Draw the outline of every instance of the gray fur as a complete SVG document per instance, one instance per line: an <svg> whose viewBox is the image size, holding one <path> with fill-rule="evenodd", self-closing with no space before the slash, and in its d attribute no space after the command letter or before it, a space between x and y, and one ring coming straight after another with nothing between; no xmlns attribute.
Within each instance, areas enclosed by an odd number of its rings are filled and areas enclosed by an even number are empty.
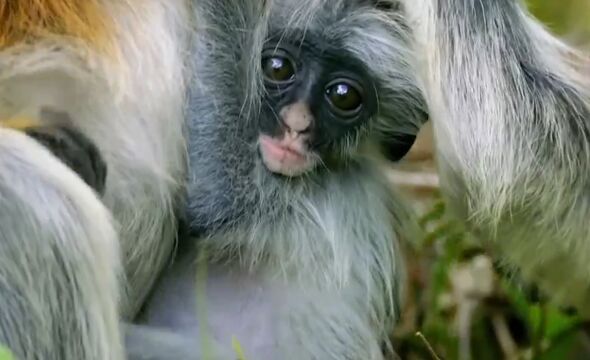
<svg viewBox="0 0 590 360"><path fill-rule="evenodd" d="M426 107L417 85L412 64L416 63L403 32L403 22L399 14L379 12L366 5L360 6L363 1L331 1L324 3L318 0L294 1L276 1L265 9L259 8L248 1L199 2L199 11L203 17L197 21L204 29L194 50L197 81L192 87L193 94L190 100L189 117L190 148L190 177L187 185L190 199L188 210L192 228L204 227L210 230L221 224L233 223L246 217L260 200L258 194L262 191L251 191L254 156L243 156L255 152L257 129L249 124L256 122L261 93L260 54L268 30L277 31L305 30L311 32L320 30L327 42L338 42L355 53L367 66L378 81L379 114L364 137L385 136L393 130L414 135L426 117ZM371 49L368 43L382 45L377 49ZM255 14L267 14L259 20ZM212 154L210 149L220 149ZM267 15L271 21L264 20ZM250 31L256 25L255 31Z"/></svg>
<svg viewBox="0 0 590 360"><path fill-rule="evenodd" d="M457 210L484 239L492 240L507 263L518 268L525 277L536 282L559 303L578 305L586 314L590 306L590 229L588 225L590 206L588 171L590 164L590 59L587 54L580 54L557 39L528 14L519 0L406 0L405 5L415 37L416 51L421 54L421 76L434 124L442 187Z"/></svg>
<svg viewBox="0 0 590 360"><path fill-rule="evenodd" d="M276 192L264 201L275 201L277 213L259 217L256 224L243 224L201 240L201 250L209 255L206 299L208 319L207 326L224 351L231 343L231 336L235 335L245 349L248 358L265 359L313 359L381 359L381 345L387 342L388 331L392 330L401 300L404 276L397 241L411 220L399 199L392 196L387 183L368 160L367 165L352 165L349 170L331 175L318 184L280 195ZM195 340L194 348L198 350L203 320L195 312L196 301L194 253L183 251L177 263L166 275L147 307L144 322L152 326L175 330Z"/></svg>
<svg viewBox="0 0 590 360"><path fill-rule="evenodd" d="M200 360L204 358L195 350L195 345L196 339L181 335L174 332L170 331L137 325L128 324L124 324L126 354L128 360L157 360L161 359L174 360ZM205 360L227 360L231 358L227 356L218 358L208 358Z"/></svg>

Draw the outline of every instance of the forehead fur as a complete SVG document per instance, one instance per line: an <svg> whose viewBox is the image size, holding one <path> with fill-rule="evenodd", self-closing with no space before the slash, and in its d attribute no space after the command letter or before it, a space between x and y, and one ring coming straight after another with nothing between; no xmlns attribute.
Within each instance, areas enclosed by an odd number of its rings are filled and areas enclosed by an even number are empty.
<svg viewBox="0 0 590 360"><path fill-rule="evenodd" d="M403 15L394 4L383 1L339 0L275 0L269 19L271 36L277 33L290 33L301 34L299 41L305 41L305 37L313 35L314 40L320 40L333 47L340 47L365 65L378 88L379 117L387 119L376 124L394 128L397 132L416 133L417 129L426 119L424 101L416 81L416 58L411 50L409 33L403 19ZM383 6L389 3L393 6Z"/></svg>
<svg viewBox="0 0 590 360"><path fill-rule="evenodd" d="M23 42L35 41L40 38L54 36L66 36L81 39L99 48L105 49L109 47L111 25L102 0L2 0L0 4L0 49Z"/></svg>

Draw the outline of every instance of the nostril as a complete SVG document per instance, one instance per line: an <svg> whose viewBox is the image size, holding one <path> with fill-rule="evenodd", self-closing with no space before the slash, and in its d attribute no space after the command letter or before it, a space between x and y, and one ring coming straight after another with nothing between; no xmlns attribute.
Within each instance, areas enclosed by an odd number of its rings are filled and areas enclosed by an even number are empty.
<svg viewBox="0 0 590 360"><path fill-rule="evenodd" d="M312 128L311 124L309 124L305 127L297 128L290 126L286 122L282 122L282 124L287 132L290 133L295 136L300 135L304 135L310 133Z"/></svg>
<svg viewBox="0 0 590 360"><path fill-rule="evenodd" d="M311 125L308 125L307 127L301 130L297 131L298 133L303 134L308 134L311 130Z"/></svg>
<svg viewBox="0 0 590 360"><path fill-rule="evenodd" d="M311 122L309 117L297 116L287 116L283 121L284 125L292 131L299 133L303 133L308 132L311 126Z"/></svg>

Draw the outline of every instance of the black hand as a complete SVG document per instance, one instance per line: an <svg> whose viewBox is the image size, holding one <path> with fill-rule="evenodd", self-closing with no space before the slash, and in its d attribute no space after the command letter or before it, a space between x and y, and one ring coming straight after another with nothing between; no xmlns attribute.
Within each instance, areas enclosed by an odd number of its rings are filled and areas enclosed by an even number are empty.
<svg viewBox="0 0 590 360"><path fill-rule="evenodd" d="M25 132L45 146L57 157L74 171L91 187L101 195L104 191L107 172L107 167L98 149L93 142L80 132L67 125L56 125L54 126L45 126L29 128Z"/></svg>

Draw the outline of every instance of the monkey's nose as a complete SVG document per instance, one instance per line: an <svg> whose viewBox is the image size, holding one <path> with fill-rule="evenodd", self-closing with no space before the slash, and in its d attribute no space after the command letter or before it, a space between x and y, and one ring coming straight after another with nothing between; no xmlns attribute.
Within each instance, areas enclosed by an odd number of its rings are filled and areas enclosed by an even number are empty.
<svg viewBox="0 0 590 360"><path fill-rule="evenodd" d="M313 120L313 116L307 104L303 102L299 102L286 106L280 111L280 115L283 122L291 131L301 134L309 131Z"/></svg>

